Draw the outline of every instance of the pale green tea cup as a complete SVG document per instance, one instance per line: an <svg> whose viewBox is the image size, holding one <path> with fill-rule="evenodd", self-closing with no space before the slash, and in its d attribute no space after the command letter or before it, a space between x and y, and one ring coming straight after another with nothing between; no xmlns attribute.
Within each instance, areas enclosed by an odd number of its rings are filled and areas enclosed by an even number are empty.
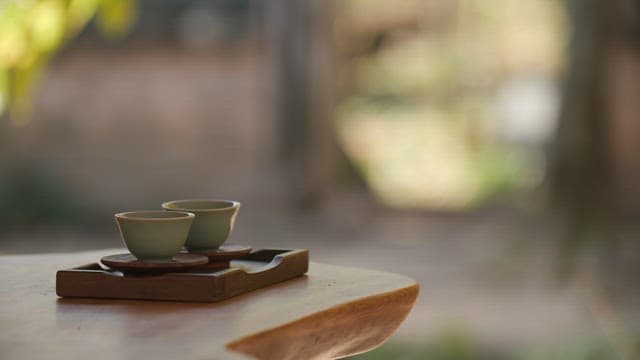
<svg viewBox="0 0 640 360"><path fill-rule="evenodd" d="M235 201L219 200L177 200L163 203L162 206L165 210L176 211L187 211L195 214L195 218L191 227L185 246L188 250L193 252L202 251L215 250L226 241L233 228L238 209L240 208L240 203Z"/></svg>
<svg viewBox="0 0 640 360"><path fill-rule="evenodd" d="M168 211L157 210L159 211L141 211L127 212L115 214L115 218L124 243L131 253L139 260L149 262L162 262L169 261L179 252L186 242L188 233L195 216L194 214L188 212Z"/></svg>

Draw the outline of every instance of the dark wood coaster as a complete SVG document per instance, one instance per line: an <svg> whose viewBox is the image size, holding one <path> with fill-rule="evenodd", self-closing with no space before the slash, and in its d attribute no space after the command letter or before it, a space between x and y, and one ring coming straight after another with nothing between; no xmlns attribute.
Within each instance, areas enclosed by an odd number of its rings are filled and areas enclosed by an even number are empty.
<svg viewBox="0 0 640 360"><path fill-rule="evenodd" d="M231 260L243 258L251 252L252 248L251 246L235 244L229 244L227 245L222 245L217 249L213 250L195 251L188 251L189 254L196 254L203 255L208 257L210 263L219 262L227 262Z"/></svg>
<svg viewBox="0 0 640 360"><path fill-rule="evenodd" d="M206 264L210 261L206 256L195 254L178 254L171 259L173 260L166 262L147 262L141 261L131 254L127 253L128 254L119 254L106 256L101 259L101 263L113 269L130 272L167 272L183 270Z"/></svg>

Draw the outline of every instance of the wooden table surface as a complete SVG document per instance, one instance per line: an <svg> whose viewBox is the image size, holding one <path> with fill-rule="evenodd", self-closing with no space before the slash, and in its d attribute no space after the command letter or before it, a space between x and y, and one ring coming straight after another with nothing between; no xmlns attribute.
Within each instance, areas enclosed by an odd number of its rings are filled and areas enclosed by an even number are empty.
<svg viewBox="0 0 640 360"><path fill-rule="evenodd" d="M57 270L96 261L102 256L123 251L115 250L69 254L0 256L0 359L7 359L242 359L301 359L342 357L370 350L384 342L406 318L417 298L419 286L414 280L400 275L368 270L311 263L308 275L217 303L190 303L58 298L55 293L55 274Z"/></svg>

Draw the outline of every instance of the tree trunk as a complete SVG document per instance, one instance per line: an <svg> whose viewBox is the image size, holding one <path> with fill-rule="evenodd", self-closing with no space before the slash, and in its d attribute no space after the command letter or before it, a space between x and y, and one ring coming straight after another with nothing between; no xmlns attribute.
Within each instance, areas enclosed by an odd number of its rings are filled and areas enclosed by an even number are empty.
<svg viewBox="0 0 640 360"><path fill-rule="evenodd" d="M573 35L564 92L563 107L552 162L552 181L555 199L566 225L564 237L560 249L561 271L569 271L576 255L588 244L593 244L594 240L607 242L601 248L614 250L617 240L612 231L614 223L623 210L640 205L635 195L640 188L639 163L635 158L640 142L640 115L638 89L640 82L639 45L640 21L640 2L632 0L603 1L595 0L568 0L568 9Z"/></svg>

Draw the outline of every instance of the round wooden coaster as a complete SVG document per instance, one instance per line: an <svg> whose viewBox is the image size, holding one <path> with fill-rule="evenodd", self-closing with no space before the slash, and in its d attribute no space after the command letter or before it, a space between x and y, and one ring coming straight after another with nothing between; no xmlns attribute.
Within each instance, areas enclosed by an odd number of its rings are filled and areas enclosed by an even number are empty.
<svg viewBox="0 0 640 360"><path fill-rule="evenodd" d="M210 262L221 262L228 261L241 258L250 253L252 249L252 247L246 245L232 244L222 245L217 249L213 250L199 250L188 251L189 254L196 254L203 255L208 257Z"/></svg>
<svg viewBox="0 0 640 360"><path fill-rule="evenodd" d="M101 262L105 265L114 269L131 272L166 272L187 269L202 265L207 264L209 260L206 256L195 254L186 254L180 253L173 257L171 261L165 262L147 262L141 261L131 254L127 253L128 254L119 254L102 257Z"/></svg>

